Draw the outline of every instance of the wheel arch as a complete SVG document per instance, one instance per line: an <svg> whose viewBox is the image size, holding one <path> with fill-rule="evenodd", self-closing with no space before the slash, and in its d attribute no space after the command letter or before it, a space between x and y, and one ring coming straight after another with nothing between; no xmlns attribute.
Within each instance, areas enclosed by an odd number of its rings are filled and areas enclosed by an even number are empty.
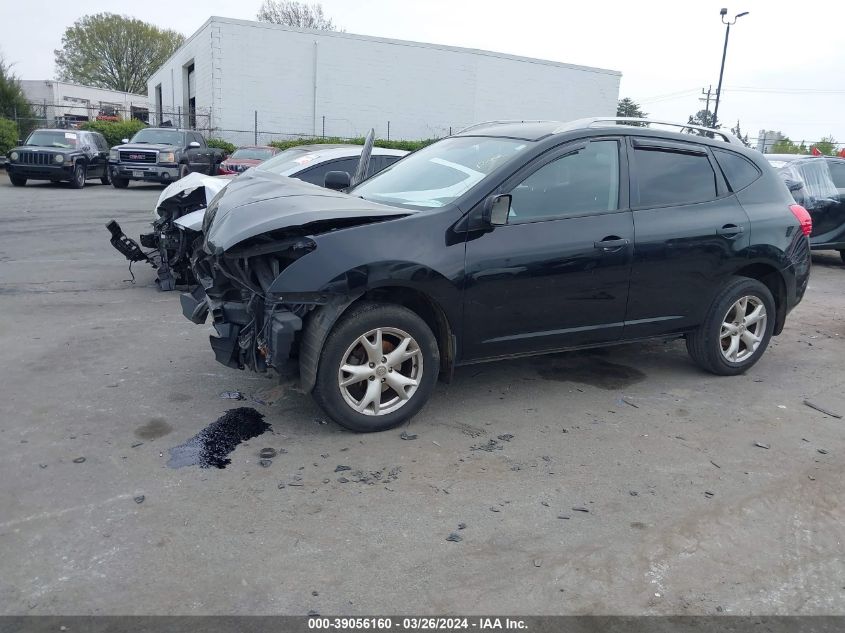
<svg viewBox="0 0 845 633"><path fill-rule="evenodd" d="M747 265L736 271L735 275L754 279L764 284L771 292L775 302L776 314L773 335L778 335L782 332L785 322L787 310L787 291L786 282L781 272L773 265L762 262L756 262Z"/></svg>

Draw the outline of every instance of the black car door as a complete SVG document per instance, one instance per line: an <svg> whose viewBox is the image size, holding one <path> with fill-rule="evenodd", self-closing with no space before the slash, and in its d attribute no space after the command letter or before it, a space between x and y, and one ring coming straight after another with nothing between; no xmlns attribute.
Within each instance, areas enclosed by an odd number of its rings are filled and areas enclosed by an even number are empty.
<svg viewBox="0 0 845 633"><path fill-rule="evenodd" d="M729 191L723 176L708 148L701 144L642 138L629 139L631 199L636 237L625 331L626 339L685 330L698 325L718 290L746 256L750 238L750 220L733 193Z"/></svg>
<svg viewBox="0 0 845 633"><path fill-rule="evenodd" d="M626 156L619 138L601 138L568 144L537 158L497 189L513 196L508 223L478 235L469 234L466 249L462 358L469 360L531 353L617 340L622 335L634 238L632 215L628 203Z"/></svg>

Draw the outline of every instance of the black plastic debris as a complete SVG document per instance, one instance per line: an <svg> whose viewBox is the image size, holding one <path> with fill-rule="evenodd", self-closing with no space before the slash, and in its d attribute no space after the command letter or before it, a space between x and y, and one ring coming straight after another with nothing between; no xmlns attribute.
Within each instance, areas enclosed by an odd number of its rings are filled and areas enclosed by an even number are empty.
<svg viewBox="0 0 845 633"><path fill-rule="evenodd" d="M241 407L230 410L184 443L170 449L169 467L174 468L196 465L202 468L225 468L231 461L228 456L241 442L258 436L270 429L270 425L264 421L264 416L253 408Z"/></svg>
<svg viewBox="0 0 845 633"><path fill-rule="evenodd" d="M582 506L576 506L571 508L573 509L571 510L585 513L589 513L591 511L587 508Z"/></svg>
<svg viewBox="0 0 845 633"><path fill-rule="evenodd" d="M721 469L721 467L719 464L712 460L710 460L710 463L715 467Z"/></svg>
<svg viewBox="0 0 845 633"><path fill-rule="evenodd" d="M228 392L223 392L218 396L222 399L241 400L245 400L244 394L238 391L226 391Z"/></svg>
<svg viewBox="0 0 845 633"><path fill-rule="evenodd" d="M540 504L546 507L550 507L549 503L546 501L541 501Z"/></svg>
<svg viewBox="0 0 845 633"><path fill-rule="evenodd" d="M502 441L507 441L507 442L511 441L514 437L514 435L512 434L501 434L503 435L498 435L497 438Z"/></svg>
<svg viewBox="0 0 845 633"><path fill-rule="evenodd" d="M316 597L320 594L316 591L312 591L311 594L312 596Z"/></svg>
<svg viewBox="0 0 845 633"><path fill-rule="evenodd" d="M630 492L629 490L629 495L634 497L638 496L638 491L632 490Z"/></svg>
<svg viewBox="0 0 845 633"><path fill-rule="evenodd" d="M454 532L453 532L449 534L449 535L446 539L446 541L453 542L460 542L463 540L461 536Z"/></svg>
<svg viewBox="0 0 845 633"><path fill-rule="evenodd" d="M759 442L755 442L754 445L754 446L759 447L765 449L770 449L770 445Z"/></svg>
<svg viewBox="0 0 845 633"><path fill-rule="evenodd" d="M410 434L405 431L400 432L400 439L405 440L415 440L418 438L418 434Z"/></svg>
<svg viewBox="0 0 845 633"><path fill-rule="evenodd" d="M542 559L533 559L533 565L538 568L541 567L542 563Z"/></svg>
<svg viewBox="0 0 845 633"><path fill-rule="evenodd" d="M569 520L570 518L570 516L566 515L558 515L557 518L563 520Z"/></svg>
<svg viewBox="0 0 845 633"><path fill-rule="evenodd" d="M828 450L822 448L818 448L820 449L817 449L817 452L824 455L827 454L828 454Z"/></svg>
<svg viewBox="0 0 845 633"><path fill-rule="evenodd" d="M262 448L259 452L259 457L263 459L271 459L277 456L278 452L273 448L267 447L269 448Z"/></svg>
<svg viewBox="0 0 845 633"><path fill-rule="evenodd" d="M40 466L39 467L43 469L47 468L49 466L46 464L42 463L38 465Z"/></svg>
<svg viewBox="0 0 845 633"><path fill-rule="evenodd" d="M458 530L463 530L467 527L466 524L467 523L460 522L457 527Z"/></svg>
<svg viewBox="0 0 845 633"><path fill-rule="evenodd" d="M258 463L261 467L266 468L271 466L272 464L272 460L270 459L260 459Z"/></svg>
<svg viewBox="0 0 845 633"><path fill-rule="evenodd" d="M490 507L490 511L498 513L501 510L497 507L495 506L491 506L493 507Z"/></svg>
<svg viewBox="0 0 845 633"><path fill-rule="evenodd" d="M143 446L143 442L136 442L131 445L131 448L136 448L141 446L142 444Z"/></svg>
<svg viewBox="0 0 845 633"><path fill-rule="evenodd" d="M145 498L145 495L139 495L134 497L134 500L136 504L140 504L144 502Z"/></svg>
<svg viewBox="0 0 845 633"><path fill-rule="evenodd" d="M708 498L711 498L716 494L711 491L704 491L704 495Z"/></svg>
<svg viewBox="0 0 845 633"><path fill-rule="evenodd" d="M84 457L78 457L74 459L73 458L73 463L80 464L80 463L84 463L86 460L86 458Z"/></svg>
<svg viewBox="0 0 845 633"><path fill-rule="evenodd" d="M347 465L338 465L335 469L334 473L335 472L340 472L347 471L351 470L351 467Z"/></svg>

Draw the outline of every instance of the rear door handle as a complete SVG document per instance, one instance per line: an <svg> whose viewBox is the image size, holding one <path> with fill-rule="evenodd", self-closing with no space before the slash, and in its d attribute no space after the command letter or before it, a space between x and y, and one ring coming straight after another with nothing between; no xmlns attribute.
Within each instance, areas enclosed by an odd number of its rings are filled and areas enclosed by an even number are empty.
<svg viewBox="0 0 845 633"><path fill-rule="evenodd" d="M732 224L727 224L716 230L716 234L730 238L738 236L744 232L744 227Z"/></svg>
<svg viewBox="0 0 845 633"><path fill-rule="evenodd" d="M609 237L599 241L594 242L594 247L603 251L608 252L616 251L629 244L629 240L612 237Z"/></svg>

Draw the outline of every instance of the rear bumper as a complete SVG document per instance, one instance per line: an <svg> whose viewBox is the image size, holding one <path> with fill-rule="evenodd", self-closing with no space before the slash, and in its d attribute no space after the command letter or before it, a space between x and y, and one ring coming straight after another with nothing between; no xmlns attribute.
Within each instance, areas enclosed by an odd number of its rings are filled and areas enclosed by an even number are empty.
<svg viewBox="0 0 845 633"><path fill-rule="evenodd" d="M128 180L139 181L145 181L161 183L168 183L179 179L179 169L178 165L164 165L144 163L143 164L121 163L115 163L113 162L109 164L110 173L112 177Z"/></svg>
<svg viewBox="0 0 845 633"><path fill-rule="evenodd" d="M73 164L63 165L27 165L15 163L8 163L7 170L9 174L29 179L44 180L71 180L73 172Z"/></svg>
<svg viewBox="0 0 845 633"><path fill-rule="evenodd" d="M209 299L201 286L197 286L190 292L181 294L180 299L183 315L194 323L203 324L211 313L216 334L209 337L210 344L218 362L229 367L264 372L270 367L281 374L286 372L290 366L289 360L295 352L297 335L302 330L302 320L290 311L273 307L265 308L260 302L220 302Z"/></svg>

